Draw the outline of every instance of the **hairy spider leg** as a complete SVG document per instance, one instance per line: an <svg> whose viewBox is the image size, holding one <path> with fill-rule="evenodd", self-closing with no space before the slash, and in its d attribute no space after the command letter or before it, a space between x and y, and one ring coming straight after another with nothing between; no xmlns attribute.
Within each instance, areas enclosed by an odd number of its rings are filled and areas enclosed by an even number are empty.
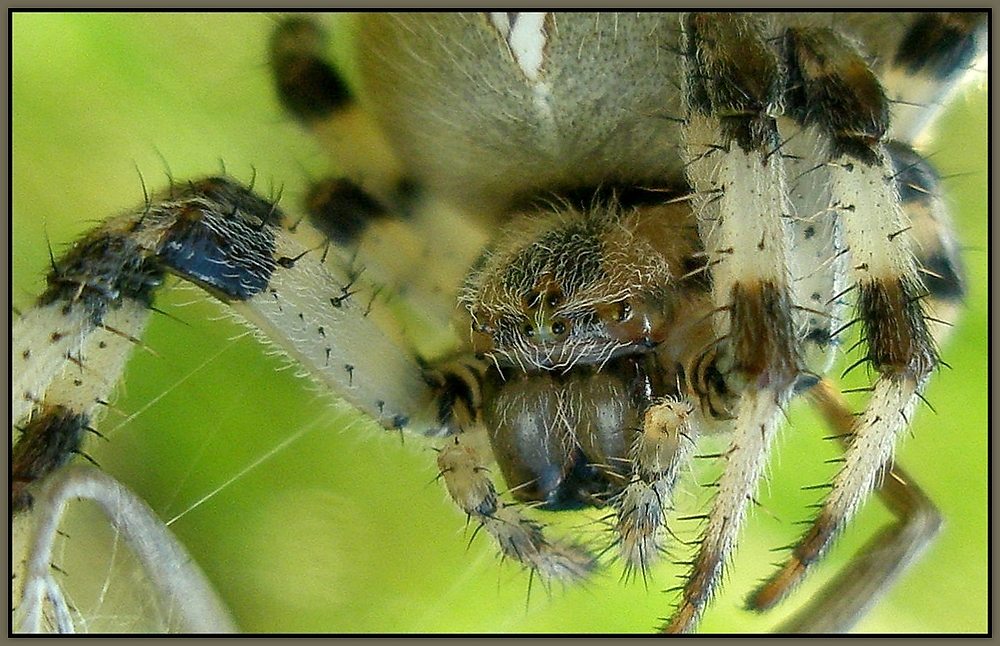
<svg viewBox="0 0 1000 646"><path fill-rule="evenodd" d="M331 161L332 176L313 180L302 205L310 223L329 241L324 251L364 267L369 280L385 287L409 305L404 315L417 324L408 337L412 343L427 343L427 339L440 338L454 318L456 309L453 286L458 284L488 238L477 223L446 204L430 200L417 181L407 175L379 125L357 93L367 88L355 88L327 56L331 38L317 21L299 14L280 18L270 41L270 66L277 94L285 110L310 133ZM351 21L342 19L332 26L332 38L347 40L356 38Z"/></svg>
<svg viewBox="0 0 1000 646"><path fill-rule="evenodd" d="M818 591L806 605L778 627L778 633L815 633L828 634L848 631L879 597L880 593L898 577L909 564L915 560L937 534L943 520L933 503L914 481L899 466L890 464L885 476L876 493L898 520L872 537L841 571ZM824 378L810 390L807 396L845 447L854 424L854 413L832 381Z"/></svg>
<svg viewBox="0 0 1000 646"><path fill-rule="evenodd" d="M853 516L869 493L883 480L890 466L897 437L909 424L927 379L939 361L925 302L930 294L943 303L960 296L960 280L940 204L915 198L914 170L898 169L886 140L889 127L889 102L877 78L854 48L830 29L790 29L787 34L790 73L794 78L789 114L803 125L806 136L822 146L831 177L831 199L843 222L845 242L850 254L850 278L867 353L862 359L878 371L867 408L855 419L844 463L813 524L782 567L752 595L749 602L752 608L764 609L773 605L795 586ZM952 41L955 47L965 48L982 26L975 20L966 22L967 36ZM938 265L941 272L923 273L942 280L928 284L920 276L918 260ZM915 254L914 223L928 244ZM960 67L946 72L958 76L966 71ZM900 186L897 175L908 176L907 184Z"/></svg>
<svg viewBox="0 0 1000 646"><path fill-rule="evenodd" d="M786 197L785 177L776 118L784 83L779 59L768 43L764 26L749 16L695 13L681 17L684 29L685 97L689 107L685 128L688 178L695 193L695 210L706 252L709 256L716 312L715 324L721 351L715 360L734 398L731 445L722 455L726 465L678 606L661 630L667 632L685 632L693 629L716 589L737 542L749 502L754 498L785 404L803 364L794 323L789 257L791 209Z"/></svg>

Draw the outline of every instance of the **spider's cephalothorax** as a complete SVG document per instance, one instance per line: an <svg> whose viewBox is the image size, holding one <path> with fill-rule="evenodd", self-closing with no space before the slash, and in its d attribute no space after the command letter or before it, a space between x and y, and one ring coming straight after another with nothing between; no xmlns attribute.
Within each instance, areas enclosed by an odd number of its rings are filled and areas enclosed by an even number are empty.
<svg viewBox="0 0 1000 646"><path fill-rule="evenodd" d="M667 394L677 398L686 356L704 345L707 301L704 283L684 271L701 257L687 204L639 208L626 212L593 205L585 213L567 209L512 225L467 279L463 300L471 316L473 350L491 363L482 412L494 454L516 498L544 502L555 508L574 503L607 501L630 475L628 448L635 443L642 413Z"/></svg>
<svg viewBox="0 0 1000 646"><path fill-rule="evenodd" d="M775 574L748 601L757 611L771 607L798 583L877 487L901 523L838 579L789 629L845 629L939 527L934 507L891 463L896 437L905 430L937 361L935 313L956 305L962 295L961 269L933 169L910 145L938 104L985 48L983 14L818 15L489 13L365 15L357 34L358 87L352 89L325 59L322 32L311 19L282 19L271 40L271 64L282 103L306 127L332 145L343 176L317 182L305 201L311 228L226 176L173 184L133 212L106 221L53 266L47 293L14 326L13 424L23 423L11 471L14 511L46 515L71 495L62 481L87 477L62 470L112 391L166 272L191 280L225 302L299 362L307 373L388 429L408 429L444 439L436 462L453 502L493 538L501 553L549 581L586 577L599 563L579 539L550 539L529 508L609 507L615 551L627 570L646 574L669 543L674 487L690 465L700 435L729 434L711 507L693 517L704 523L674 610L663 631L692 630L717 588L760 480L787 401L806 392L846 441L844 461L810 527ZM844 330L857 323L874 378L867 408L852 417L825 375ZM449 352L427 353L406 337L381 294L389 284L439 328L459 314L461 332ZM23 605L29 628L48 604L66 616L65 603L45 576L43 554L28 565ZM497 464L510 494L499 494L488 466ZM427 230L433 245L400 231Z"/></svg>

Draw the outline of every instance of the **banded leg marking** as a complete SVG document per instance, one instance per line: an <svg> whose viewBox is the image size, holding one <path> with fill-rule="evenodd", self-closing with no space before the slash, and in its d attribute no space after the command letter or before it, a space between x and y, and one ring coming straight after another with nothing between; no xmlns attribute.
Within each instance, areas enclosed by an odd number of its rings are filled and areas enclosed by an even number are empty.
<svg viewBox="0 0 1000 646"><path fill-rule="evenodd" d="M785 175L776 121L784 80L777 56L767 42L765 28L745 16L726 14L691 14L684 17L686 65L686 100L690 107L685 127L688 178L695 192L694 208L710 263L717 314L714 325L722 348L717 366L736 398L732 445L723 458L727 463L679 604L661 630L665 632L688 632L694 627L721 580L724 566L734 551L749 501L754 498L785 403L802 366L794 321L789 258L791 207L786 198Z"/></svg>
<svg viewBox="0 0 1000 646"><path fill-rule="evenodd" d="M137 345L164 272L172 272L206 289L297 359L311 376L388 428L425 425L434 429L433 394L410 350L383 331L393 323L353 268L322 263L320 253L299 247L278 225L283 216L279 208L228 178L216 177L174 186L131 214L112 219L81 240L55 267L48 279L50 286L36 307L17 319L13 330L16 378L12 381L13 424L31 418L15 449L14 495L21 508L31 502L22 489L64 463L79 446L80 429L87 429L100 407L106 404L124 369L131 347Z"/></svg>
<svg viewBox="0 0 1000 646"><path fill-rule="evenodd" d="M867 407L855 421L844 463L811 529L802 538L786 563L755 593L751 605L761 609L770 607L794 587L837 536L879 481L891 458L898 435L908 426L928 376L937 363L937 352L926 323L921 301L924 294L913 257L906 214L902 208L884 138L888 128L888 103L878 81L859 54L828 29L798 29L787 32L789 67L793 79L789 114L800 121L824 147L830 161L832 200L841 213L846 244L850 251L850 276L856 296L858 317L867 351L863 359L879 372Z"/></svg>

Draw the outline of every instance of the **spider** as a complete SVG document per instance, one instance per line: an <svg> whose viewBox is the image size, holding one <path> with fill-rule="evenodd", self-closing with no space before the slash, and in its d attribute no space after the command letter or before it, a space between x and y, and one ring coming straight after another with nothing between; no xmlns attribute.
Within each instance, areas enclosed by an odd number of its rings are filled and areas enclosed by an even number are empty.
<svg viewBox="0 0 1000 646"><path fill-rule="evenodd" d="M666 602L667 601L661 597L664 595L659 595L653 592L652 592L647 595L642 595L645 597L656 597L653 601L654 603L645 602L644 606L651 608L650 613L646 616L653 616L653 614L663 614L667 611L663 607ZM445 541L441 538L449 536L448 532L446 530L442 530L435 534L432 534L427 538L423 540L428 541L434 541L430 544L440 549L445 549L441 546ZM392 469L392 467L388 464L383 455L382 457L376 456L370 461L363 463L370 465L380 465L384 469ZM414 530L415 523L411 520L408 522L403 522L400 527L400 531L404 533L405 535L410 536L410 532ZM172 172L178 176L185 172L185 169L177 167L176 163L171 159ZM373 482L379 486L381 486L385 478L379 469L378 477ZM772 487L777 489L781 480L777 475L773 475L772 478ZM191 29L190 25L185 27L183 22L181 22L181 26L177 26L175 22L174 29L177 29L179 33L185 29ZM741 550L741 555L750 549L750 544L744 541L743 546ZM121 203L113 202L118 206L109 206L108 211L112 211L117 209L120 210ZM658 587L669 587L666 583L660 585L658 581L651 586L654 590ZM563 627L563 629L581 629L581 624L576 623L570 628ZM388 450L384 442L379 445L379 451L384 451ZM350 443L350 451L354 451L357 450L357 443ZM783 461L789 461L788 454L784 452L788 449L781 449L785 456ZM551 515L547 514L541 517L548 523ZM291 128L287 128L284 133L287 136L293 136L288 133L292 132ZM746 559L741 558L734 567L734 570L740 567L739 563ZM752 534L755 530L752 526L745 534ZM18 210L18 205L15 201L15 215L19 215ZM664 576L665 579L671 577L676 573L672 572ZM634 623L630 625L634 626L636 622L637 623L643 623L637 619L639 618L633 618ZM227 163L232 164L232 157L227 155ZM401 513L397 511L396 515L397 523L400 519ZM157 347L153 340L150 340L146 342L154 346L152 347ZM110 470L110 466L102 459L102 464ZM403 491L403 495L410 496L411 492L404 490ZM733 581L726 588L732 587L736 585ZM198 141L198 144L203 146L207 145L202 141ZM114 442L112 444L118 443L120 441L118 438L114 438ZM951 352L948 353L949 361L954 362L951 358ZM594 629L598 629L602 626L599 624L595 625ZM261 160L255 158L255 163L260 164ZM162 431L162 435L167 435L168 431L166 430ZM240 129L245 129L247 126L241 124ZM205 29L206 32L212 30L206 29L203 25L200 29ZM551 528L554 532L559 529L564 529L562 528ZM790 540L791 536L786 536L785 541ZM285 414L283 410L281 418L279 416L279 423L282 416L283 418ZM244 67L249 67L249 65L244 62ZM169 157L170 155L168 151L164 154ZM412 488L413 486L412 482L410 482L409 487ZM490 599L490 604L489 605L493 606L492 599ZM943 414L941 419L947 419ZM168 432L173 433L174 432L173 428ZM678 571L682 571L684 568L678 568ZM765 570L763 569L759 572L763 574ZM606 630L607 623L603 624ZM181 405L181 402L179 402L175 405ZM796 433L802 432L803 431L797 430ZM719 599L719 603L721 603L723 599ZM376 485L370 484L367 486L374 486ZM785 532L788 534L794 533L792 532ZM564 593L560 593L557 597L562 595ZM709 617L706 617L706 622L708 621ZM131 385L128 387L132 388L135 387ZM78 173L80 171L74 171L74 173ZM941 408L940 403L937 407ZM490 612L494 612L497 610L495 609ZM255 153L259 153L259 151L254 151ZM129 381L130 385L132 383L130 379ZM565 594L571 594L569 591ZM553 603L559 603L557 600ZM787 435L791 434L786 432L786 436ZM551 612L559 612L554 610ZM632 614L636 614L634 610ZM39 262L38 266L42 265ZM432 597L435 595L428 595ZM248 157L252 158L249 154ZM378 504L382 504L380 501L377 505ZM712 610L708 613L711 614ZM196 30L194 33L198 33ZM134 185L132 189L134 191ZM110 191L113 193L116 191ZM936 400L935 403L939 403ZM600 605L604 605L602 602ZM381 440L375 440L378 441L383 441ZM759 521L757 524L760 525ZM151 497L147 495L146 497ZM759 516L761 514L756 514ZM270 378L270 375L267 376ZM420 517L423 519L423 516ZM463 559L466 557L462 557ZM742 630L743 628L739 628Z"/></svg>

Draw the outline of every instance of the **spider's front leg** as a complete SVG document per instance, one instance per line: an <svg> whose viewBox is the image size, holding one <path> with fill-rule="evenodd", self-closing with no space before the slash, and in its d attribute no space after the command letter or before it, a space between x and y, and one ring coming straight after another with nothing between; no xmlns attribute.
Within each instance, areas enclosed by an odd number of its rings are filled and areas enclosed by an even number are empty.
<svg viewBox="0 0 1000 646"><path fill-rule="evenodd" d="M33 509L36 488L81 450L84 434L93 431L94 418L108 403L133 346L142 344L140 339L156 290L169 272L201 286L249 322L264 339L275 342L313 378L391 430L436 422L432 411L434 394L412 352L390 334L392 321L358 268L325 262L322 244L311 250L294 241L280 225L284 217L279 208L228 177L213 177L172 186L134 211L107 221L73 246L63 258L54 261L48 288L34 307L15 320L13 335L12 424L22 424L12 451L11 506L13 514ZM47 562L47 554L32 557Z"/></svg>
<svg viewBox="0 0 1000 646"><path fill-rule="evenodd" d="M335 244L334 253L344 251L357 256L376 280L389 284L408 301L419 306L419 314L438 327L447 327L456 306L452 289L473 259L471 252L482 235L461 219L451 217L442 204L424 205L415 185L403 175L399 164L370 116L361 106L340 74L326 58L324 33L317 23L297 16L282 20L271 39L271 67L278 93L286 109L333 153L333 164L340 176L316 182L305 202L313 225ZM547 538L541 525L524 515L522 506L501 501L482 456L488 453L478 446L482 430L480 415L484 374L482 363L470 357L431 362L423 376L433 393L426 409L433 412L431 423L420 429L452 436L438 454L438 469L453 502L494 539L503 557L517 561L547 581L581 579L593 569L594 559L580 546ZM416 229L424 229L424 239L415 236Z"/></svg>
<svg viewBox="0 0 1000 646"><path fill-rule="evenodd" d="M775 53L766 40L763 28L747 16L724 14L692 14L684 17L685 101L689 107L685 127L688 175L694 192L694 208L711 269L717 339L704 355L716 357L702 368L724 375L724 385L714 387L729 393L701 392L702 401L715 402L721 393L731 404L733 440L722 456L726 464L718 483L718 494L707 516L697 555L683 587L680 604L662 630L681 633L693 628L716 588L737 541L748 503L753 500L785 402L802 367L793 316L794 301L790 285L788 248L790 207L787 201L776 114L783 86L782 70ZM696 384L707 384L699 375L694 375Z"/></svg>
<svg viewBox="0 0 1000 646"><path fill-rule="evenodd" d="M53 458L34 446L34 436L68 435L51 429L73 426L78 436L86 429L94 407L107 404L107 395L120 374L129 345L137 344L154 291L168 272L200 285L254 325L264 338L275 340L316 379L388 428L406 427L430 403L433 394L412 354L376 322L390 323L371 286L365 283L358 268L323 262L322 247L310 250L299 245L279 226L284 217L280 209L229 178L215 177L173 186L132 213L109 221L76 244L64 258L56 262L48 279L50 287L35 306L14 324L15 379L12 384L13 420L32 419L15 451L14 484L37 480L40 462L53 463ZM65 441L67 454L79 445Z"/></svg>

